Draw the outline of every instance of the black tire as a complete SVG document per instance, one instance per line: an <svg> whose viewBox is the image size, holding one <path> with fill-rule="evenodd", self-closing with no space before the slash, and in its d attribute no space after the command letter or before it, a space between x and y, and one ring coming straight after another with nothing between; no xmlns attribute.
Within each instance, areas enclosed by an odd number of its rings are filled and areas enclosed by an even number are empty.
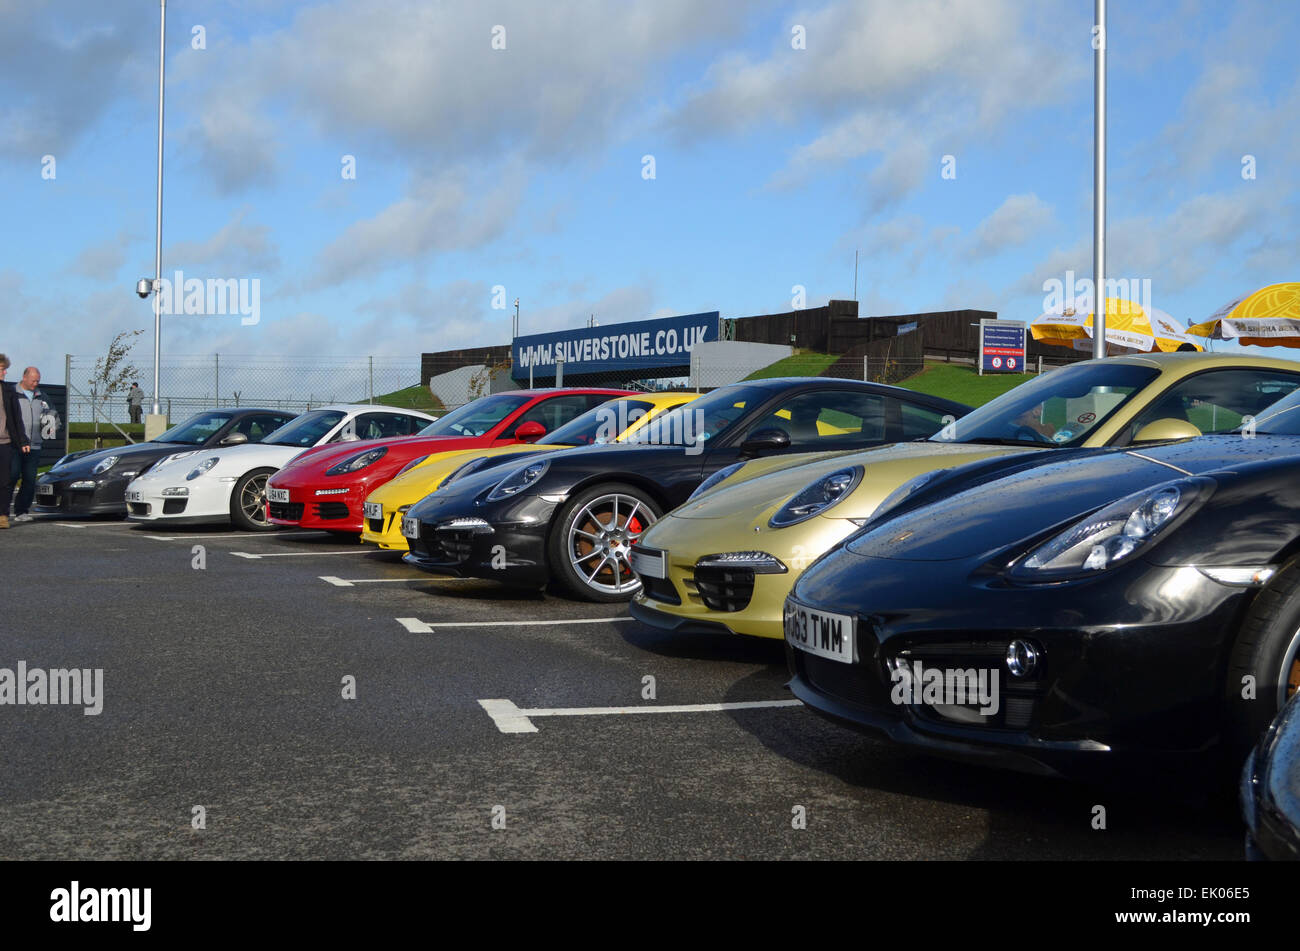
<svg viewBox="0 0 1300 951"><path fill-rule="evenodd" d="M1300 559L1293 559L1257 594L1235 638L1229 657L1225 687L1228 721L1224 737L1232 757L1244 757L1279 711L1286 698L1295 694L1300 682ZM1244 696L1247 676L1254 679L1254 700Z"/></svg>
<svg viewBox="0 0 1300 951"><path fill-rule="evenodd" d="M627 602L641 587L627 563L628 549L639 535L663 514L660 507L644 490L622 483L608 483L587 488L569 499L560 510L553 523L548 548L552 574L558 584L570 595L580 599L601 603ZM613 505L617 505L617 528L611 528L616 516ZM587 567L596 566L588 576Z"/></svg>
<svg viewBox="0 0 1300 951"><path fill-rule="evenodd" d="M250 531L274 531L278 526L270 522L266 510L266 484L269 476L278 470L271 468L259 468L251 471L242 476L234 485L230 503L230 512L233 525L238 528ZM255 505L256 499L260 497L260 504ZM251 513L261 513L259 517Z"/></svg>

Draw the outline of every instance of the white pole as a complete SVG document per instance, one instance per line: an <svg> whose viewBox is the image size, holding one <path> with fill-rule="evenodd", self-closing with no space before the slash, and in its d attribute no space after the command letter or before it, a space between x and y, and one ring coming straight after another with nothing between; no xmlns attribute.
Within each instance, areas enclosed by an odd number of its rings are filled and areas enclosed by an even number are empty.
<svg viewBox="0 0 1300 951"><path fill-rule="evenodd" d="M1094 79L1094 240L1093 244L1094 270L1094 310L1093 356L1098 359L1106 356L1105 249L1106 223L1106 49L1108 40L1106 20L1107 0L1096 0L1096 19L1093 36L1095 74Z"/></svg>
<svg viewBox="0 0 1300 951"><path fill-rule="evenodd" d="M154 360L152 413L156 416L161 412L159 398L160 380L160 308L161 274L162 208L163 196L163 144L166 0L160 0L160 59L159 82L156 214L156 243L154 293Z"/></svg>

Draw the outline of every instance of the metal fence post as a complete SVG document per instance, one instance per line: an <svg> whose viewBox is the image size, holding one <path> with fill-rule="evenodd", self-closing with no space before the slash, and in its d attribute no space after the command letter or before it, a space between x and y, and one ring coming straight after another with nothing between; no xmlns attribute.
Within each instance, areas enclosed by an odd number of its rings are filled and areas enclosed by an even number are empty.
<svg viewBox="0 0 1300 951"><path fill-rule="evenodd" d="M219 354L214 354L215 375L214 382L214 396L217 408L221 405L220 399L219 378Z"/></svg>
<svg viewBox="0 0 1300 951"><path fill-rule="evenodd" d="M869 365L869 355L864 353L863 358L863 382L870 382Z"/></svg>
<svg viewBox="0 0 1300 951"><path fill-rule="evenodd" d="M70 354L65 354L65 389L66 395L64 429L65 427L64 454L70 453L70 436L72 413L72 399L73 389L71 379L71 372L72 358Z"/></svg>
<svg viewBox="0 0 1300 951"><path fill-rule="evenodd" d="M374 403L374 372L373 355L368 357L369 365L369 382L368 386L369 400L370 405Z"/></svg>

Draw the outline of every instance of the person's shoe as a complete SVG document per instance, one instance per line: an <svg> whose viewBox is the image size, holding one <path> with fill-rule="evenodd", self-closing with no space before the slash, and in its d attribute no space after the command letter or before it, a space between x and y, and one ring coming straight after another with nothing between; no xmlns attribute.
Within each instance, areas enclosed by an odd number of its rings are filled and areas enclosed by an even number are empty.
<svg viewBox="0 0 1300 951"><path fill-rule="evenodd" d="M11 519L11 523L14 524L29 522L33 520L33 516L27 513L14 515Z"/></svg>
<svg viewBox="0 0 1300 951"><path fill-rule="evenodd" d="M10 522L8 516L0 516L0 529L6 529L10 528Z"/></svg>

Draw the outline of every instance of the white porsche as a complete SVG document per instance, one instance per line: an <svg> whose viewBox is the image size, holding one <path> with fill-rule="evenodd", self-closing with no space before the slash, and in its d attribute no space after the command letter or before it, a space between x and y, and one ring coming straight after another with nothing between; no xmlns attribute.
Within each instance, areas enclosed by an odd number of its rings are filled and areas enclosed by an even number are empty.
<svg viewBox="0 0 1300 951"><path fill-rule="evenodd" d="M304 450L330 443L415 435L437 418L418 411L386 406L366 405L326 405L303 413L254 444L232 445L210 450L183 451L166 457L127 485L125 494L130 521L173 525L227 523L249 530L274 530L267 516L266 484L268 477Z"/></svg>

